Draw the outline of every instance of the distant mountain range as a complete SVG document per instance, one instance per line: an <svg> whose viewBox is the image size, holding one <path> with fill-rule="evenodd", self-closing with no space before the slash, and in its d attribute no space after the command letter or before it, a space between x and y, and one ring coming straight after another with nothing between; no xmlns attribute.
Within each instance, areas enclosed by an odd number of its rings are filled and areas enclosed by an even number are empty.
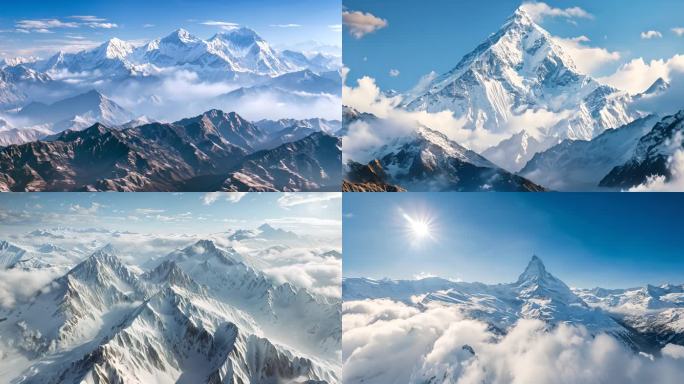
<svg viewBox="0 0 684 384"><path fill-rule="evenodd" d="M0 62L0 118L5 123L0 126L0 145L19 144L69 129L82 129L97 123L110 127L123 125L134 119L146 118L152 121L172 121L211 109L238 110L248 109L253 119L299 117L336 119L330 106L338 104L341 93L341 57L325 53L303 53L290 50L278 51L252 29L236 28L203 40L182 29L141 45L113 38L94 48L74 53L59 52L48 58L19 58ZM268 104L276 105L280 109L266 108Z"/></svg>
<svg viewBox="0 0 684 384"><path fill-rule="evenodd" d="M343 283L343 297L345 301L386 298L403 302L418 308L425 308L432 302L451 306L463 313L465 317L485 322L498 333L504 334L520 319L540 319L553 327L562 324L584 325L592 334L606 333L615 337L631 349L653 354L669 343L684 345L684 327L680 321L684 313L684 285L667 285L613 290L600 288L590 289L571 288L559 279L548 272L540 258L534 256L516 282L493 285L459 282L438 278L429 278L418 280L377 280L362 278L344 278ZM420 302L412 301L412 297L420 297Z"/></svg>
<svg viewBox="0 0 684 384"><path fill-rule="evenodd" d="M341 183L341 145L339 139L319 130L320 127L334 127L337 123L317 119L318 126L309 121L260 122L264 126L292 125L280 130L265 131L233 112L227 113L217 110L211 110L200 115L169 124L153 123L124 127L108 126L98 123L83 130L68 130L40 141L8 146L0 149L0 190L11 191L233 191L272 191L339 190ZM104 116L113 116L123 112L95 91L78 98L99 100L94 107ZM30 109L38 114L51 106L37 106ZM70 106L89 105L89 102L78 102Z"/></svg>

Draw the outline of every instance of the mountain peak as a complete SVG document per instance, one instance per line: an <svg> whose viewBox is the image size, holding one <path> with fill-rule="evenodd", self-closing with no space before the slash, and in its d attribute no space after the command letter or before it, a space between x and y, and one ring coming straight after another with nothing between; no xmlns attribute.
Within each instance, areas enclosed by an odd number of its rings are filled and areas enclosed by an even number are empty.
<svg viewBox="0 0 684 384"><path fill-rule="evenodd" d="M160 40L167 43L184 44L193 43L199 40L188 31L182 28L179 28L173 32Z"/></svg>
<svg viewBox="0 0 684 384"><path fill-rule="evenodd" d="M247 27L240 27L228 31L216 34L212 39L227 39L232 43L240 47L245 48L250 46L258 42L264 42L263 38L254 30Z"/></svg>
<svg viewBox="0 0 684 384"><path fill-rule="evenodd" d="M667 90L670 86L670 84L661 77L659 77L648 89L643 92L643 94L649 95L658 93L662 91Z"/></svg>
<svg viewBox="0 0 684 384"><path fill-rule="evenodd" d="M513 14L509 17L508 22L515 22L523 24L530 25L535 24L533 20L529 14L524 8L524 6L519 6Z"/></svg>
<svg viewBox="0 0 684 384"><path fill-rule="evenodd" d="M276 229L267 223L265 223L258 227L258 229L265 232L268 231L273 231Z"/></svg>
<svg viewBox="0 0 684 384"><path fill-rule="evenodd" d="M549 275L541 259L537 256L533 255L524 272L520 276L518 280L521 281L529 280L533 279L538 280L543 278Z"/></svg>
<svg viewBox="0 0 684 384"><path fill-rule="evenodd" d="M120 39L116 38L112 38L104 43L100 46L100 50L104 53L105 57L111 59L123 59L133 51L133 46L129 43Z"/></svg>

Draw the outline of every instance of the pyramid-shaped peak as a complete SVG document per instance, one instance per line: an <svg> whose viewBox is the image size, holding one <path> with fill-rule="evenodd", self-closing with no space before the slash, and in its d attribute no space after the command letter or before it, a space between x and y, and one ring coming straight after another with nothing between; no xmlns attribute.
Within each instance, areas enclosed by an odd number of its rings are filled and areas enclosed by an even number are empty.
<svg viewBox="0 0 684 384"><path fill-rule="evenodd" d="M265 232L270 231L272 231L277 230L269 224L267 223L265 223L258 227L258 229Z"/></svg>
<svg viewBox="0 0 684 384"><path fill-rule="evenodd" d="M534 279L536 280L541 279L549 275L542 260L537 256L533 255L524 272L520 275L519 280L520 281L530 280Z"/></svg>
<svg viewBox="0 0 684 384"><path fill-rule="evenodd" d="M108 256L106 255L112 256L116 255L116 251L113 245L110 242L93 253L93 256Z"/></svg>
<svg viewBox="0 0 684 384"><path fill-rule="evenodd" d="M200 247L205 251L209 251L218 250L218 248L215 243L211 240L205 239L204 239L197 241L192 247Z"/></svg>
<svg viewBox="0 0 684 384"><path fill-rule="evenodd" d="M532 17L530 15L525 9L525 5L521 5L521 6L517 8L513 14L509 17L509 21L512 20L517 20L523 22L527 22L532 23L533 21Z"/></svg>

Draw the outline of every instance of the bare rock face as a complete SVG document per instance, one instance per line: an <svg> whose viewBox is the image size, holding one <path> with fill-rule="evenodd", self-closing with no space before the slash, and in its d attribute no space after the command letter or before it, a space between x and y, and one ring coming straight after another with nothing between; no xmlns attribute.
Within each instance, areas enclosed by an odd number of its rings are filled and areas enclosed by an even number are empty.
<svg viewBox="0 0 684 384"><path fill-rule="evenodd" d="M211 110L201 115L170 124L152 123L125 129L114 129L101 124L96 124L82 131L66 131L48 140L10 146L0 149L0 190L13 191L131 191L284 190L288 191L330 189L339 190L341 183L341 145L339 139L317 131L294 142L287 142L275 148L255 152L255 148L274 138L235 113Z"/></svg>

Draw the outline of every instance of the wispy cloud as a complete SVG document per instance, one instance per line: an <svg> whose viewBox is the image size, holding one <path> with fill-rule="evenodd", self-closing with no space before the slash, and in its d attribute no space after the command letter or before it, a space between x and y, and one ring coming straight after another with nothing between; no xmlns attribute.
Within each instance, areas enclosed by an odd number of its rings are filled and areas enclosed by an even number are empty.
<svg viewBox="0 0 684 384"><path fill-rule="evenodd" d="M95 29L107 29L118 28L117 24L109 22L104 18L88 15L78 15L68 17L69 21L64 21L56 18L40 19L24 19L15 23L16 32L23 33L28 33L32 32L39 33L54 33L54 29L92 28Z"/></svg>
<svg viewBox="0 0 684 384"><path fill-rule="evenodd" d="M83 215L88 215L97 213L98 211L102 206L101 204L94 202L92 203L91 203L90 207L82 206L78 204L71 205L70 209L69 207L70 212Z"/></svg>
<svg viewBox="0 0 684 384"><path fill-rule="evenodd" d="M162 209L155 209L143 208L139 208L135 210L136 213L149 215L150 214L156 214L163 213L166 211Z"/></svg>
<svg viewBox="0 0 684 384"><path fill-rule="evenodd" d="M394 77L398 77L400 75L400 71L397 69L390 69L389 74L389 76Z"/></svg>
<svg viewBox="0 0 684 384"><path fill-rule="evenodd" d="M278 200L278 205L283 208L287 208L299 205L306 204L316 203L321 202L328 201L341 198L341 193L284 193Z"/></svg>
<svg viewBox="0 0 684 384"><path fill-rule="evenodd" d="M388 26L387 20L378 17L370 13L366 13L359 11L343 11L342 16L343 23L348 27L350 32L355 38L359 39L368 34Z"/></svg>
<svg viewBox="0 0 684 384"><path fill-rule="evenodd" d="M224 200L232 203L236 203L243 199L247 194L246 192L210 192L203 195L201 199L202 199L204 205L210 205L216 203L220 199L224 199Z"/></svg>
<svg viewBox="0 0 684 384"><path fill-rule="evenodd" d="M342 24L334 24L332 25L328 25L328 28L335 32L341 32L342 30Z"/></svg>
<svg viewBox="0 0 684 384"><path fill-rule="evenodd" d="M225 30L231 30L239 27L240 26L238 23L223 21L219 21L210 20L206 21L200 22L200 24L208 26L215 26Z"/></svg>
<svg viewBox="0 0 684 384"><path fill-rule="evenodd" d="M684 27L676 27L671 29L671 31L676 35L680 37L684 36Z"/></svg>
<svg viewBox="0 0 684 384"><path fill-rule="evenodd" d="M271 24L270 27L285 28L299 28L303 26L300 24L296 24L292 23L290 24Z"/></svg>

